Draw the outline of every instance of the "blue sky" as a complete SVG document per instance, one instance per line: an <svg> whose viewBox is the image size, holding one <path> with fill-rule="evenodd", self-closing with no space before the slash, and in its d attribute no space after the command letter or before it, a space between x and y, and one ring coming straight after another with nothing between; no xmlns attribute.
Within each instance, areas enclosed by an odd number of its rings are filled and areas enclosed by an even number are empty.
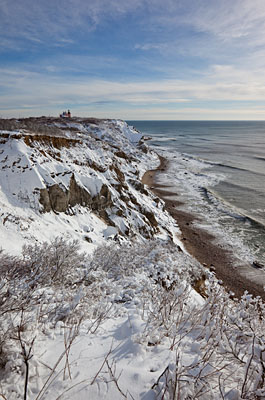
<svg viewBox="0 0 265 400"><path fill-rule="evenodd" d="M85 0L0 0L0 117L14 117L48 115L56 115L69 107L74 115L141 120L147 119L178 120L265 120L265 0Z"/></svg>

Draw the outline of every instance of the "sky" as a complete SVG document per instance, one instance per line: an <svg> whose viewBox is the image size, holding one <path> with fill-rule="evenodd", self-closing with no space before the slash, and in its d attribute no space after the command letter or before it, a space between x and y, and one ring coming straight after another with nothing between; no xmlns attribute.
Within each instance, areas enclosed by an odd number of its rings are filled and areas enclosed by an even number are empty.
<svg viewBox="0 0 265 400"><path fill-rule="evenodd" d="M49 115L56 115L69 108L73 115L84 117L117 118L128 120L265 120L265 0L55 0L0 0L0 117L4 118Z"/></svg>

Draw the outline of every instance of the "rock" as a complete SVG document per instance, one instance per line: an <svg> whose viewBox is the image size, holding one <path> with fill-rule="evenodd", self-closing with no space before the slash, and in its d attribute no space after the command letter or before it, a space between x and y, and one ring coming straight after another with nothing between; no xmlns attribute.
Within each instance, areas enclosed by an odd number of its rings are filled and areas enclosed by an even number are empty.
<svg viewBox="0 0 265 400"><path fill-rule="evenodd" d="M64 190L57 184L50 186L48 190L51 207L53 211L61 212L65 212L67 210L68 206L68 195L67 190Z"/></svg>
<svg viewBox="0 0 265 400"><path fill-rule="evenodd" d="M142 212L148 220L150 223L152 227L157 227L158 225L157 221L153 213L149 211L143 210Z"/></svg>
<svg viewBox="0 0 265 400"><path fill-rule="evenodd" d="M115 171L118 181L122 183L122 185L125 181L125 176L123 172L121 170L117 165L113 165L112 164L111 169Z"/></svg>
<svg viewBox="0 0 265 400"><path fill-rule="evenodd" d="M261 263L255 260L255 262L254 260L252 265L256 268L260 269L264 268L264 265Z"/></svg>
<svg viewBox="0 0 265 400"><path fill-rule="evenodd" d="M215 272L216 271L216 267L215 269L214 265L211 264L209 269L211 273L212 272Z"/></svg>
<svg viewBox="0 0 265 400"><path fill-rule="evenodd" d="M148 191L145 188L144 183L143 185L140 181L132 179L128 179L128 182L137 190L143 194L148 195Z"/></svg>
<svg viewBox="0 0 265 400"><path fill-rule="evenodd" d="M40 189L40 196L39 200L41 204L43 207L43 212L50 212L51 210L51 205L49 195L48 189L46 188L42 189Z"/></svg>
<svg viewBox="0 0 265 400"><path fill-rule="evenodd" d="M93 243L93 240L88 236L84 236L85 241L87 241L89 243Z"/></svg>
<svg viewBox="0 0 265 400"><path fill-rule="evenodd" d="M102 185L97 201L98 209L98 210L107 208L113 205L112 203L112 199L110 191L107 185L105 184ZM93 204L95 203L96 199L97 198L93 198Z"/></svg>
<svg viewBox="0 0 265 400"><path fill-rule="evenodd" d="M112 200L111 194L107 185L103 183L99 194L93 197L91 195L85 188L78 185L75 179L74 173L72 175L70 181L69 189L63 188L57 184L51 186L40 190L40 196L39 200L43 207L43 212L49 212L52 210L55 212L66 212L69 208L73 207L78 204L85 206L94 211L100 212L113 205Z"/></svg>
<svg viewBox="0 0 265 400"><path fill-rule="evenodd" d="M129 158L127 154L123 151L120 150L116 152L115 155L116 156L120 158L122 158L128 160Z"/></svg>
<svg viewBox="0 0 265 400"><path fill-rule="evenodd" d="M77 204L90 207L92 206L92 197L90 193L84 188L79 186L76 181L73 173L70 180L69 193L68 206L74 207Z"/></svg>

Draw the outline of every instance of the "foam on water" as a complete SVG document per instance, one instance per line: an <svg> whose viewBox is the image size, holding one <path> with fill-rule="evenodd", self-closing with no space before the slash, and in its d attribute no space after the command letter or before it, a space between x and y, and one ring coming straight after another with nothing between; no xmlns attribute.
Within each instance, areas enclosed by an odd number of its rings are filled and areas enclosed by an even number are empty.
<svg viewBox="0 0 265 400"><path fill-rule="evenodd" d="M158 178L160 183L168 185L174 188L184 202L186 208L203 217L205 227L209 230L214 230L220 241L232 246L234 251L242 258L250 261L257 259L265 265L265 254L264 250L265 236L265 209L264 205L265 193L265 171L264 167L265 153L265 121L243 121L239 122L233 121L135 121L131 123L144 133L152 137L151 144L158 151L171 161L169 170Z"/></svg>
<svg viewBox="0 0 265 400"><path fill-rule="evenodd" d="M253 246L249 246L245 239L250 230L253 229L252 223L254 222L250 217L245 215L242 210L237 209L223 199L213 190L214 186L226 178L224 174L209 171L209 162L188 155L175 152L169 152L164 149L162 153L170 162L167 172L157 176L157 184L170 186L178 195L176 199L184 202L183 208L202 217L201 222L196 222L199 226L214 234L218 239L224 248L233 249L233 253L243 261L251 263L258 258L264 262L262 255L259 255L259 247L257 243Z"/></svg>

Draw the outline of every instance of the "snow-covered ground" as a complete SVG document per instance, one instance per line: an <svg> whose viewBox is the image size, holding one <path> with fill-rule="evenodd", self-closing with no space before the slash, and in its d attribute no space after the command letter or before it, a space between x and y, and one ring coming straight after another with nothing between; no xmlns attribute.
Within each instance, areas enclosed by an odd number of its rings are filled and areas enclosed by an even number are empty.
<svg viewBox="0 0 265 400"><path fill-rule="evenodd" d="M0 398L7 399L132 399L229 399L265 399L265 343L264 306L259 299L246 295L238 302L232 301L212 275L180 247L176 222L164 211L163 203L141 184L140 179L145 170L158 166L158 157L141 144L141 135L123 121L84 119L61 120L49 118L15 121L15 128L0 132L0 178L1 236L0 331Z"/></svg>
<svg viewBox="0 0 265 400"><path fill-rule="evenodd" d="M8 132L0 131L1 142L0 159L0 198L1 222L0 231L2 248L13 253L19 253L25 242L50 240L59 235L80 240L83 249L90 252L99 244L116 234L134 236L134 235L150 237L155 234L159 236L175 235L178 230L173 220L163 212L163 204L141 185L140 179L145 170L154 168L159 162L156 154L150 152L146 154L137 146L142 135L122 121L98 120L96 124L85 122L68 122L60 123L60 130L57 136L52 136L52 126L58 128L59 123L55 120L50 126L48 135L41 134L37 135L24 129ZM51 212L43 212L43 207L40 202L40 191L56 186L67 194L72 176L78 186L84 190L91 199L91 205L83 203L82 197L73 204L69 204L65 212L58 212L56 204ZM96 196L102 197L101 190L104 184L107 189L108 198L102 205ZM153 215L158 224L153 221ZM111 223L112 229L108 228Z"/></svg>

